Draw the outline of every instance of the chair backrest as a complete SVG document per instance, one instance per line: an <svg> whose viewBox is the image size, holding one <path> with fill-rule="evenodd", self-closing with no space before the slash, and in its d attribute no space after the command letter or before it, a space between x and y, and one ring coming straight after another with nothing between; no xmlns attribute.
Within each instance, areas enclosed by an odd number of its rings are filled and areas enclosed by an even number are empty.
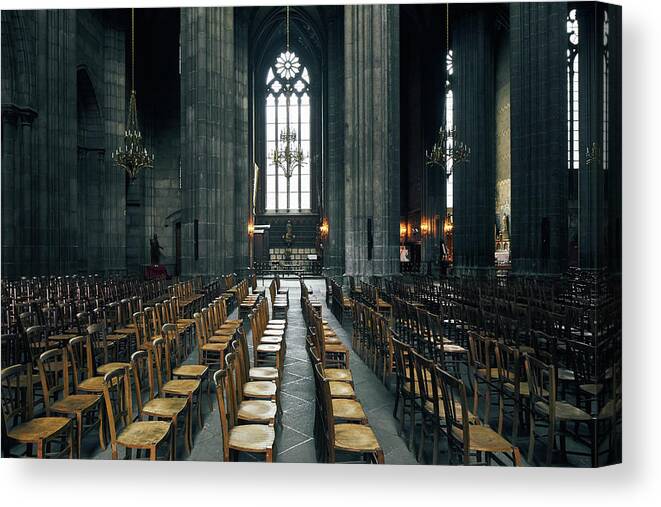
<svg viewBox="0 0 661 507"><path fill-rule="evenodd" d="M218 404L220 422L224 452L224 456L226 460L229 458L229 433L233 426L233 414L228 414L228 404L226 401L226 382L227 370L223 368L216 371L213 378L215 387L217 404Z"/></svg>
<svg viewBox="0 0 661 507"><path fill-rule="evenodd" d="M408 345L393 336L392 341L395 360L395 364L396 374L399 379L400 388L406 387L410 392L414 392L414 380L413 369L411 359L411 354L412 348Z"/></svg>
<svg viewBox="0 0 661 507"><path fill-rule="evenodd" d="M491 378L491 368L493 367L492 356L492 348L495 341L491 339L478 334L474 332L469 332L469 358L470 366L474 373L478 370L484 370L484 376Z"/></svg>
<svg viewBox="0 0 661 507"><path fill-rule="evenodd" d="M87 335L90 339L89 344L91 347L94 371L99 360L103 364L108 363L109 356L108 351L108 344L105 326L101 323L97 323L88 325L86 329ZM97 359L97 355L100 350L101 357Z"/></svg>
<svg viewBox="0 0 661 507"><path fill-rule="evenodd" d="M27 351L28 349L31 364L36 367L37 361L41 354L48 349L48 339L49 331L47 326L41 325L35 325L37 326L32 326L27 329L25 334L27 342Z"/></svg>
<svg viewBox="0 0 661 507"><path fill-rule="evenodd" d="M521 362L519 350L500 342L495 342L495 350L496 364L498 371L498 381L511 384L515 387L515 393L520 393L521 369Z"/></svg>
<svg viewBox="0 0 661 507"><path fill-rule="evenodd" d="M38 359L38 366L40 379L43 393L46 415L50 417L50 405L59 399L65 398L70 394L69 385L70 379L68 354L66 348L57 348L42 353Z"/></svg>
<svg viewBox="0 0 661 507"><path fill-rule="evenodd" d="M136 403L138 410L138 415L142 415L143 405L143 392L145 385L148 389L148 400L154 399L153 376L153 367L151 359L151 354L144 350L138 350L131 355L130 361L134 384L136 399ZM145 380L145 374L147 377Z"/></svg>
<svg viewBox="0 0 661 507"><path fill-rule="evenodd" d="M1 386L2 426L2 435L3 455L7 449L3 447L9 443L6 434L9 429L32 418L33 391L32 368L29 364L18 364L7 367L0 372Z"/></svg>
<svg viewBox="0 0 661 507"><path fill-rule="evenodd" d="M179 353L180 347L180 338L175 324L167 323L161 327L161 336L165 339L169 353L165 354L168 356L168 364L171 369L176 368L180 363Z"/></svg>
<svg viewBox="0 0 661 507"><path fill-rule="evenodd" d="M463 446L465 454L470 447L470 433L467 427L469 423L469 415L466 388L463 382L446 371L436 367L435 377L439 385L444 406L445 418L449 436L455 434L457 429L462 436Z"/></svg>
<svg viewBox="0 0 661 507"><path fill-rule="evenodd" d="M555 366L547 364L529 354L525 354L525 366L530 394L530 404L534 407L540 402L548 407L549 418L555 418L555 402L557 398L557 382Z"/></svg>
<svg viewBox="0 0 661 507"><path fill-rule="evenodd" d="M228 416L232 427L238 424L238 407L241 402L242 394L242 384L241 374L238 367L237 356L233 351L225 355L225 368L226 372L225 379L225 389L226 399L228 406Z"/></svg>
<svg viewBox="0 0 661 507"><path fill-rule="evenodd" d="M170 353L168 341L161 337L159 337L152 342L152 351L154 358L154 366L155 364L154 375L157 381L156 384L158 387L158 392L161 394L164 382L171 381Z"/></svg>
<svg viewBox="0 0 661 507"><path fill-rule="evenodd" d="M416 375L417 382L420 395L419 396L423 403L427 401L432 402L436 409L439 399L439 394L434 377L434 364L433 360L427 358L416 351L412 349L412 361Z"/></svg>
<svg viewBox="0 0 661 507"><path fill-rule="evenodd" d="M599 378L600 370L606 370L600 367L603 354L597 354L597 347L584 343L573 340L566 340L567 356L567 360L569 367L574 373L575 380L578 386L588 384L600 384L605 379Z"/></svg>
<svg viewBox="0 0 661 507"><path fill-rule="evenodd" d="M93 363L92 348L89 336L77 336L71 338L67 345L72 368L72 375L74 383L74 389L77 391L80 382L93 376L95 371Z"/></svg>
<svg viewBox="0 0 661 507"><path fill-rule="evenodd" d="M119 368L107 373L104 377L103 384L103 394L110 437L114 448L116 444L118 434L121 427L125 427L133 421L132 394L131 396L130 381L127 367Z"/></svg>
<svg viewBox="0 0 661 507"><path fill-rule="evenodd" d="M335 439L332 403L329 381L324 375L323 365L318 361L313 366L316 384L319 386L319 394L320 396L319 405L324 432L326 437L327 451L330 455L330 461L334 463L334 445Z"/></svg>

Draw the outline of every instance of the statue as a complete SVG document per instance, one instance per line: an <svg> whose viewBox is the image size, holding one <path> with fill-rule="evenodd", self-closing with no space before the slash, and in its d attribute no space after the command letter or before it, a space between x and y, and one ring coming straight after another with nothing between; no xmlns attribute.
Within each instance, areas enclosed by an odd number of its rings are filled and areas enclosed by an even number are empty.
<svg viewBox="0 0 661 507"><path fill-rule="evenodd" d="M161 251L164 250L159 244L156 232L151 240L150 238L150 243L151 265L159 265L160 261Z"/></svg>
<svg viewBox="0 0 661 507"><path fill-rule="evenodd" d="M282 238L289 249L292 245L295 239L295 235L293 233L293 226L290 220L288 220L286 225L286 229L285 233L282 237Z"/></svg>
<svg viewBox="0 0 661 507"><path fill-rule="evenodd" d="M289 259L291 255L291 248L293 243L295 239L295 235L293 233L293 226L291 220L287 220L286 229L284 234L282 238L285 243L286 247L285 254L286 259Z"/></svg>

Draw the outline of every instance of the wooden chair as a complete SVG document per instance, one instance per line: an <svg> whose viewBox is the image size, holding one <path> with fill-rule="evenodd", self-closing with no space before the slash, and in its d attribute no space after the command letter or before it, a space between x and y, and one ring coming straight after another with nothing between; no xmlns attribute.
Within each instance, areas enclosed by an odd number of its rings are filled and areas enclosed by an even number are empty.
<svg viewBox="0 0 661 507"><path fill-rule="evenodd" d="M62 415L75 419L76 423L77 442L75 455L81 458L82 446L82 438L84 434L98 427L100 446L105 449L104 431L101 406L101 396L97 394L71 394L70 387L70 367L69 354L67 348L58 348L43 353L38 360L39 374L44 395L46 416L49 417L53 414ZM86 419L89 424L84 424Z"/></svg>
<svg viewBox="0 0 661 507"><path fill-rule="evenodd" d="M472 377L473 387L473 413L478 414L480 393L480 385L484 385L485 389L485 399L484 420L488 423L490 420L490 411L492 400L492 391L497 391L498 370L493 359L493 348L495 341L473 332L469 332L469 369Z"/></svg>
<svg viewBox="0 0 661 507"><path fill-rule="evenodd" d="M410 429L408 447L411 448L414 440L416 400L419 389L416 384L415 378L415 374L412 362L412 348L394 337L392 339L395 359L396 379L396 396L393 416L400 421L398 432L399 436L403 433L405 420L408 412L410 422Z"/></svg>
<svg viewBox="0 0 661 507"><path fill-rule="evenodd" d="M198 364L204 365L212 369L219 369L224 367L224 358L225 352L228 346L228 341L222 341L212 342L208 334L208 329L201 313L197 312L194 315L196 331L196 336L198 348Z"/></svg>
<svg viewBox="0 0 661 507"><path fill-rule="evenodd" d="M332 399L355 399L356 397L355 391L353 386L353 382L351 378L347 378L343 380L329 380L329 387ZM306 350L313 366L318 363L323 365L315 345L310 335L306 339Z"/></svg>
<svg viewBox="0 0 661 507"><path fill-rule="evenodd" d="M236 342L237 346L235 350L240 357L243 365L244 365L243 371L247 373L247 378L243 379L246 381L275 381L278 386L280 385L280 371L275 367L264 366L260 367L251 367L250 362L247 341L245 334L239 334Z"/></svg>
<svg viewBox="0 0 661 507"><path fill-rule="evenodd" d="M209 366L198 364L182 364L178 361L172 361L175 355L171 353L172 375L172 379L194 379L199 380L202 384L205 380L207 384L207 394L210 410L212 405L211 392L211 380L209 377ZM174 343L178 336L178 330L175 324L165 323L162 328L162 337L171 344Z"/></svg>
<svg viewBox="0 0 661 507"><path fill-rule="evenodd" d="M546 364L533 356L525 354L525 365L530 394L530 436L528 456L528 462L533 462L535 446L536 426L537 422L548 427L547 442L546 465L551 466L557 436L560 441L560 448L563 455L572 454L583 454L576 451L568 451L566 447L566 437L572 435L568 432L567 423L573 422L577 425L583 423L587 425L591 440L590 451L593 466L597 466L598 462L597 427L597 419L581 409L563 400L557 399L557 375L555 366Z"/></svg>
<svg viewBox="0 0 661 507"><path fill-rule="evenodd" d="M226 365L226 377L225 375L227 400L233 410L229 412L235 416L234 424L249 423L253 423L266 424L272 426L276 423L276 416L279 412L277 398L244 399L244 387L246 383L242 368L243 366L240 353L236 350L226 355L225 359Z"/></svg>
<svg viewBox="0 0 661 507"><path fill-rule="evenodd" d="M2 457L17 457L23 454L14 454L16 446L22 444L26 446L24 452L29 455L36 446L36 458L61 457L73 458L73 421L67 417L44 417L32 418L32 367L28 365L12 365L0 371L0 377L2 385L1 401L2 407ZM60 447L56 452L51 450L53 446Z"/></svg>
<svg viewBox="0 0 661 507"><path fill-rule="evenodd" d="M457 452L462 458L462 464L471 465L471 455L475 453L477 464L481 464L481 455L485 455L487 466L493 461L503 464L495 453L501 453L509 455L514 465L518 467L521 463L520 450L505 439L487 425L479 424L479 420L469 412L465 384L460 380L441 369L437 367L436 374L441 387L447 431L450 459L450 464L454 464L454 453Z"/></svg>
<svg viewBox="0 0 661 507"><path fill-rule="evenodd" d="M189 398L173 397L162 397L160 392L153 396L154 389L150 387L147 401L143 403L143 395L142 382L146 371L153 368L151 353L143 350L132 353L131 361L138 413L140 419L145 418L169 421L172 425L173 443L171 450L172 454L170 459L176 459L176 437L179 417L183 418L184 424L183 438L186 451L190 454L192 448L191 413L191 406ZM148 378L154 378L152 373Z"/></svg>
<svg viewBox="0 0 661 507"><path fill-rule="evenodd" d="M116 349L117 343L109 340L104 323L97 323L87 326L86 330L89 341L89 353L91 354L92 366L92 371L100 376L102 376L111 371L117 368L121 368L126 367L130 369L130 363L118 361L108 362L109 354L109 349Z"/></svg>
<svg viewBox="0 0 661 507"><path fill-rule="evenodd" d="M172 372L170 358L171 356L169 342L165 339L161 337L154 340L152 350L155 360L155 374L157 381L158 391L162 397L170 396L188 398L191 409L195 404L197 407L197 413L198 427L202 427L201 406L201 380L194 378L172 379Z"/></svg>
<svg viewBox="0 0 661 507"><path fill-rule="evenodd" d="M317 363L315 367L315 374L321 389L322 402L321 407L322 417L325 423L326 461L330 463L336 463L336 455L338 451L360 455L367 458L371 463L384 464L384 454L372 429L366 422L366 417L359 403L353 400L337 400L332 398L328 379L323 376L321 364ZM360 424L354 422L338 423L336 419L343 419L360 422Z"/></svg>
<svg viewBox="0 0 661 507"><path fill-rule="evenodd" d="M128 368L119 368L106 374L103 378L103 395L107 414L113 460L118 459L118 447L123 446L126 451L126 458L131 459L133 449L140 451L148 451L150 460L156 460L159 446L165 443L169 444L168 455L172 459L173 434L170 422L162 421L133 421L132 396Z"/></svg>
<svg viewBox="0 0 661 507"><path fill-rule="evenodd" d="M282 339L277 339L265 340L262 331L259 321L258 312L256 311L249 315L249 320L253 344L253 358L255 367L268 366L274 366L280 373L284 363L284 359L282 355Z"/></svg>
<svg viewBox="0 0 661 507"><path fill-rule="evenodd" d="M522 415L524 410L529 408L529 387L527 382L522 379L523 362L518 348L504 344L496 341L495 348L496 361L498 372L499 411L498 426L498 433L503 435L503 424L505 416L505 409L507 401L512 403L512 442L516 443L518 436L518 430L519 426L522 421Z"/></svg>
<svg viewBox="0 0 661 507"><path fill-rule="evenodd" d="M227 401L227 387L226 379L227 369L220 369L214 373L214 382L216 390L216 396L219 412L223 446L224 461L238 461L238 452L243 452L264 454L266 462L273 462L275 454L275 429L273 425L261 424L253 424L237 425L233 423L236 419L232 404Z"/></svg>
<svg viewBox="0 0 661 507"><path fill-rule="evenodd" d="M433 464L437 464L438 460L439 444L439 433L443 431L444 417L444 410L443 403L438 384L435 378L435 371L434 362L420 354L413 349L411 352L418 396L417 397L422 418L420 428L420 444L418 449L417 460L422 463L424 447L427 435L432 435L433 451Z"/></svg>

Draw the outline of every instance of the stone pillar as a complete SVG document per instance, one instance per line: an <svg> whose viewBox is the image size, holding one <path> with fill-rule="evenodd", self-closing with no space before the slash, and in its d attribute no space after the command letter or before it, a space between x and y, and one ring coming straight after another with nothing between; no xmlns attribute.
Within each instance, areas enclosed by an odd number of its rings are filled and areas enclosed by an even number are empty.
<svg viewBox="0 0 661 507"><path fill-rule="evenodd" d="M346 5L344 11L345 34L345 259L346 273L350 275L388 275L399 272L400 159L399 151L399 5Z"/></svg>
<svg viewBox="0 0 661 507"><path fill-rule="evenodd" d="M622 264L622 7L615 5L606 5L609 21L609 33L607 42L609 71L608 82L608 109L609 113L608 124L608 172L607 176L608 198L608 246L609 268L611 273L621 272Z"/></svg>
<svg viewBox="0 0 661 507"><path fill-rule="evenodd" d="M422 113L423 145L425 149L431 151L433 145L437 140L439 127L445 118L445 92L446 70L445 43L441 44L439 37L435 37L429 45L425 45L423 49L423 68L422 91L420 100L423 105ZM423 264L431 262L433 268L439 260L441 255L440 243L444 233L443 226L446 214L447 196L446 190L447 178L444 169L434 166L427 166L425 157L423 158L422 177L421 216L427 222L428 232L422 235L421 258ZM436 21L440 24L445 22L445 13L442 19ZM425 272L424 264L421 269Z"/></svg>
<svg viewBox="0 0 661 507"><path fill-rule="evenodd" d="M2 267L3 277L13 278L19 275L17 263L20 258L17 254L18 234L17 225L19 209L16 205L17 181L16 150L16 138L17 112L15 107L3 104L2 109L2 159L1 176L2 206Z"/></svg>
<svg viewBox="0 0 661 507"><path fill-rule="evenodd" d="M455 122L458 140L467 144L471 150L470 161L454 165L454 266L457 271L480 272L492 270L494 266L495 198L495 124L494 29L493 16L488 7L470 8L455 18L453 36L454 78L454 104Z"/></svg>
<svg viewBox="0 0 661 507"><path fill-rule="evenodd" d="M39 255L40 274L67 274L75 269L78 240L76 223L72 223L70 217L75 214L78 203L75 184L77 168L76 62L76 10L44 10L37 13L38 38L37 89L37 107L41 113L35 125L38 131L38 143L34 152L38 159L38 172L32 172L39 183L30 190L39 198L37 223L33 237L37 244L35 251Z"/></svg>
<svg viewBox="0 0 661 507"><path fill-rule="evenodd" d="M242 9L235 11L234 21L235 31L235 61L236 83L235 112L236 138L234 156L234 167L236 171L234 199L235 199L234 240L234 271L241 276L245 275L249 269L248 234L248 222L250 214L250 196L252 191L250 174L251 170L249 159L249 142L248 75L249 20Z"/></svg>
<svg viewBox="0 0 661 507"><path fill-rule="evenodd" d="M565 3L515 3L510 6L511 55L511 199L512 213L511 220L512 270L519 273L558 273L566 270L568 247L567 223L568 219L567 168L567 123L566 56L567 48L566 25L567 7Z"/></svg>
<svg viewBox="0 0 661 507"><path fill-rule="evenodd" d="M127 40L124 31L108 25L104 35L104 92L103 115L106 147L104 160L103 177L105 191L102 195L103 202L104 250L104 265L107 271L123 274L127 272L126 259L126 205L125 172L112 160L111 153L123 143L123 136L126 123L126 78L125 47Z"/></svg>
<svg viewBox="0 0 661 507"><path fill-rule="evenodd" d="M593 3L580 3L577 8L577 18L579 25L579 139L580 158L579 185L579 266L583 268L596 269L607 265L606 246L606 201L604 189L607 171L604 170L603 115L604 90L603 85L603 27L605 4ZM598 148L598 159L588 160L587 152L594 145Z"/></svg>
<svg viewBox="0 0 661 507"><path fill-rule="evenodd" d="M181 85L183 203L182 238L182 269L184 275L219 275L234 270L235 213L236 197L235 175L237 170L235 162L236 96L234 8L181 8L181 44L182 62Z"/></svg>
<svg viewBox="0 0 661 507"><path fill-rule="evenodd" d="M324 211L329 224L329 234L326 242L324 256L324 267L329 275L335 276L343 274L345 265L344 250L345 243L344 202L345 171L344 164L344 86L343 21L341 8L338 15L328 18L328 55L330 74L328 81L327 110L327 145L324 178Z"/></svg>

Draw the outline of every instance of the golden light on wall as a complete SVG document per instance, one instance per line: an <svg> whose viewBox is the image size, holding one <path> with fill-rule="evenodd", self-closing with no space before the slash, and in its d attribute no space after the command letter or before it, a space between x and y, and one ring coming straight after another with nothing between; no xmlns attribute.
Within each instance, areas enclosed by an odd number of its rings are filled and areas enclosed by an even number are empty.
<svg viewBox="0 0 661 507"><path fill-rule="evenodd" d="M453 229L453 223L451 217L447 216L444 222L444 230L445 234L451 233Z"/></svg>
<svg viewBox="0 0 661 507"><path fill-rule="evenodd" d="M406 221L401 221L400 224L400 241L404 241L406 237L407 233L407 226Z"/></svg>
<svg viewBox="0 0 661 507"><path fill-rule="evenodd" d="M421 233L424 237L428 235L430 231L430 227L429 223L426 219L422 219L421 222L420 229Z"/></svg>
<svg viewBox="0 0 661 507"><path fill-rule="evenodd" d="M248 222L248 233L251 238L254 234L254 224L251 219L251 221Z"/></svg>
<svg viewBox="0 0 661 507"><path fill-rule="evenodd" d="M321 224L320 223L319 229L320 235L322 240L326 240L328 238L329 232L329 225L328 218L324 217Z"/></svg>

